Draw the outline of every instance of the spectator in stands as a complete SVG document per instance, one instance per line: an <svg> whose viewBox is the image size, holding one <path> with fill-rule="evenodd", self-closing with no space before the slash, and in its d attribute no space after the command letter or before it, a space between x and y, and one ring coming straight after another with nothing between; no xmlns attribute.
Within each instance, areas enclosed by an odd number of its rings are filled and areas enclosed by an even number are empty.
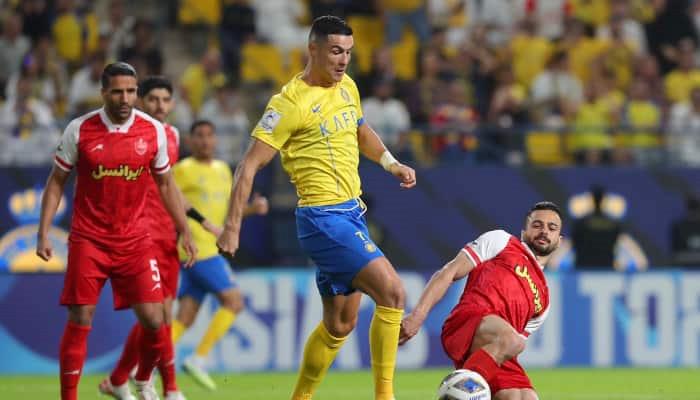
<svg viewBox="0 0 700 400"><path fill-rule="evenodd" d="M410 128L410 117L407 109L402 101L394 97L394 82L390 80L378 80L374 85L372 96L362 99L363 114L365 119L378 133L384 144L394 153L403 153L406 149L407 139L406 135ZM406 159L405 155L401 159Z"/></svg>
<svg viewBox="0 0 700 400"><path fill-rule="evenodd" d="M99 35L99 27L96 15L91 11L92 2L86 2L84 10L79 10L76 6L74 0L56 0L56 17L53 22L52 29L52 33L55 45L59 55L68 63L69 71L73 72L82 67L85 60L97 47Z"/></svg>
<svg viewBox="0 0 700 400"><path fill-rule="evenodd" d="M435 50L426 49L421 56L420 69L420 77L417 81L407 85L404 95L402 97L409 110L413 124L422 128L425 128L436 105L442 102L445 96L447 84L447 78L440 69L440 60L439 55Z"/></svg>
<svg viewBox="0 0 700 400"><path fill-rule="evenodd" d="M446 88L447 96L444 102L434 108L430 121L430 131L433 136L431 141L433 153L443 162L474 162L474 154L478 144L476 133L478 115L468 102L466 82L455 78Z"/></svg>
<svg viewBox="0 0 700 400"><path fill-rule="evenodd" d="M34 42L43 37L50 36L51 32L51 22L52 14L46 0L24 0L20 2L19 11L21 13L23 22L23 34L29 38L33 42Z"/></svg>
<svg viewBox="0 0 700 400"><path fill-rule="evenodd" d="M3 88L11 76L19 72L24 55L30 50L31 44L30 39L22 34L22 20L19 14L13 13L9 13L5 18L2 24L2 35L0 38L0 84Z"/></svg>
<svg viewBox="0 0 700 400"><path fill-rule="evenodd" d="M696 48L694 44L691 40L687 39L681 41L678 47L677 58L678 63L676 68L665 76L664 83L666 96L671 103L688 101L691 88L700 84L700 70L695 63L695 52Z"/></svg>
<svg viewBox="0 0 700 400"><path fill-rule="evenodd" d="M595 71L592 67L597 65L593 63L603 54L607 44L602 40L588 36L584 25L582 21L575 19L571 19L566 22L565 33L559 44L560 48L568 53L570 70L584 85L588 83L588 79L601 71Z"/></svg>
<svg viewBox="0 0 700 400"><path fill-rule="evenodd" d="M251 5L254 9L256 18L255 24L257 33L259 37L273 44L278 47L284 52L297 48L305 48L308 36L308 28L298 22L306 15L307 10L304 2L300 0L251 0Z"/></svg>
<svg viewBox="0 0 700 400"><path fill-rule="evenodd" d="M132 34L134 25L136 21L135 17L131 15L127 15L125 11L124 0L111 0L108 7L108 13L107 20L102 23L100 27L100 32L108 37L109 43L106 50L107 60L117 60L121 49L128 48L132 46L134 40Z"/></svg>
<svg viewBox="0 0 700 400"><path fill-rule="evenodd" d="M173 3L178 3L179 7L177 11L178 21L184 32L184 38L188 46L196 56L200 56L210 45L211 35L215 29L221 22L222 0L181 0Z"/></svg>
<svg viewBox="0 0 700 400"><path fill-rule="evenodd" d="M52 159L53 145L59 141L59 132L56 127L51 107L41 100L32 96L32 78L25 69L19 76L16 82L15 96L4 103L0 109L0 120L1 128L4 132L1 148L2 154L0 158L3 163L10 163L16 165L32 165L48 163Z"/></svg>
<svg viewBox="0 0 700 400"><path fill-rule="evenodd" d="M547 126L560 126L562 119L574 116L583 99L583 90L580 80L570 72L568 56L565 51L558 51L553 54L545 70L536 77L531 88L531 96L533 117L539 122Z"/></svg>
<svg viewBox="0 0 700 400"><path fill-rule="evenodd" d="M51 53L51 47L50 38L46 37L41 37L34 45L34 47L23 59L21 70L9 78L5 93L7 99L12 99L17 95L16 91L21 74L28 76L31 84L31 97L35 98L53 106L56 115L62 116L64 111L67 89L66 85L67 81L67 77L66 72L59 60Z"/></svg>
<svg viewBox="0 0 700 400"><path fill-rule="evenodd" d="M612 268L619 270L626 270L632 267L641 271L648 267L648 261L641 248L629 234L625 233L625 229L620 221L613 219L604 212L605 190L600 186L595 185L590 188L593 205L592 213L574 222L571 237L573 248L575 252L575 264L577 269L595 269L608 270ZM625 262L625 257L620 256L621 251L630 257Z"/></svg>
<svg viewBox="0 0 700 400"><path fill-rule="evenodd" d="M495 72L499 66L498 47L498 43L491 41L492 32L497 32L498 28L482 24L473 27L470 37L462 46L461 51L470 61L469 80L473 91L474 107L480 115L487 115L491 100L492 95L496 85L496 79Z"/></svg>
<svg viewBox="0 0 700 400"><path fill-rule="evenodd" d="M385 39L387 45L392 46L400 42L402 37L405 26L410 26L417 37L420 43L426 43L430 38L430 26L428 18L425 0L378 0L377 5L378 11L383 17L386 22L385 29Z"/></svg>
<svg viewBox="0 0 700 400"><path fill-rule="evenodd" d="M163 57L161 48L157 44L154 35L152 22L144 19L138 19L133 27L133 41L131 47L122 48L120 51L119 59L127 62L133 65L140 61L145 65L146 71L139 71L139 76L158 75L162 74Z"/></svg>
<svg viewBox="0 0 700 400"><path fill-rule="evenodd" d="M688 195L686 199L686 214L672 223L671 228L672 262L674 266L678 266L700 268L700 199L693 195Z"/></svg>
<svg viewBox="0 0 700 400"><path fill-rule="evenodd" d="M99 108L103 101L100 95L101 89L101 74L106 62L105 53L96 53L91 56L88 64L76 72L73 76L71 80L68 92L68 104L67 111L69 118Z"/></svg>
<svg viewBox="0 0 700 400"><path fill-rule="evenodd" d="M479 148L482 155L487 154L487 160L505 161L509 164L518 164L522 161L523 139L523 133L530 121L530 117L526 105L527 90L524 86L516 82L512 67L504 64L496 74L497 78L497 85L493 95L487 118L487 124L483 131L482 139Z"/></svg>
<svg viewBox="0 0 700 400"><path fill-rule="evenodd" d="M249 0L231 0L224 3L222 14L222 19L219 32L223 62L225 69L232 80L237 81L240 76L241 50L242 46L247 42L255 40L256 33L255 18L256 18L254 9L248 4Z"/></svg>
<svg viewBox="0 0 700 400"><path fill-rule="evenodd" d="M251 127L250 122L244 110L241 97L233 84L223 81L214 83L215 94L205 102L199 113L199 119L211 121L216 127L218 140L217 151L217 157L233 165L241 160L244 153L248 146L248 139Z"/></svg>
<svg viewBox="0 0 700 400"><path fill-rule="evenodd" d="M578 164L595 165L610 161L612 142L609 132L612 124L611 116L616 110L612 109L604 97L606 89L604 81L602 77L594 79L585 87L585 100L577 109L569 139L569 148L572 152Z"/></svg>
<svg viewBox="0 0 700 400"><path fill-rule="evenodd" d="M635 66L633 75L637 79L645 81L648 84L651 98L654 103L663 108L664 108L667 103L664 93L664 84L656 58L652 55L648 54L642 56L635 61Z"/></svg>
<svg viewBox="0 0 700 400"><path fill-rule="evenodd" d="M613 19L610 26L609 36L605 39L601 39L600 42L603 48L597 62L600 66L601 72L605 74L610 74L614 79L614 87L622 90L626 90L632 78L633 68L637 52L634 44L630 42L624 37L623 26L620 20Z"/></svg>
<svg viewBox="0 0 700 400"><path fill-rule="evenodd" d="M598 38L605 40L611 39L614 31L618 31L618 34L626 44L630 44L636 55L647 54L647 38L643 27L638 21L631 17L629 0L611 0L610 5L611 9L608 23L597 28L596 34Z"/></svg>
<svg viewBox="0 0 700 400"><path fill-rule="evenodd" d="M387 46L383 46L374 50L372 56L372 63L370 71L366 74L362 74L354 78L361 96L365 95L372 92L375 82L386 80L391 81L396 80L396 74L393 63L392 57L391 48Z"/></svg>
<svg viewBox="0 0 700 400"><path fill-rule="evenodd" d="M227 80L223 71L220 51L216 48L210 48L204 54L199 62L189 65L183 74L180 82L182 95L187 102L194 113L197 114L206 99L214 93L213 89L215 84L221 84Z"/></svg>
<svg viewBox="0 0 700 400"><path fill-rule="evenodd" d="M689 15L686 1L655 0L651 2L654 8L654 18L645 26L646 36L648 39L649 51L656 57L660 64L660 70L663 76L673 69L677 64L677 55L679 43L684 39L689 39L697 47L698 39L694 24Z"/></svg>
<svg viewBox="0 0 700 400"><path fill-rule="evenodd" d="M552 43L545 38L538 35L537 22L535 18L528 16L521 21L518 30L509 44L509 52L514 74L518 83L529 89L535 77L543 71L554 49Z"/></svg>
<svg viewBox="0 0 700 400"><path fill-rule="evenodd" d="M668 135L666 143L669 157L668 158L669 162L693 167L700 167L700 86L696 86L691 89L690 96L690 101L676 103L671 108L668 126Z"/></svg>
<svg viewBox="0 0 700 400"><path fill-rule="evenodd" d="M645 165L657 163L661 160L660 149L660 131L662 120L662 113L660 108L652 99L648 82L642 79L636 79L630 84L629 99L621 109L619 121L621 137L618 141L630 154L628 155L638 164Z"/></svg>

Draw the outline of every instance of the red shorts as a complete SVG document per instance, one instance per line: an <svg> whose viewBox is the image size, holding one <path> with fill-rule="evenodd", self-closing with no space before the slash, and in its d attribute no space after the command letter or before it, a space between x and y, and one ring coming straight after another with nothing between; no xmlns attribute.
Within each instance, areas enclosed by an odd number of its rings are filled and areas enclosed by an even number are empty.
<svg viewBox="0 0 700 400"><path fill-rule="evenodd" d="M456 369L462 369L467 359L471 355L470 350L475 333L485 315L498 314L484 309L476 310L463 311L456 315L451 315L443 326L441 337L442 344L445 351L448 356L453 362ZM503 389L523 389L527 388L532 389L533 387L525 371L516 358L507 361L501 365L501 371L489 382L492 395Z"/></svg>
<svg viewBox="0 0 700 400"><path fill-rule="evenodd" d="M154 254L161 274L161 278L163 285L163 294L165 298L175 298L177 294L177 290L180 267L180 262L177 247L177 241L174 239L155 239L153 247Z"/></svg>
<svg viewBox="0 0 700 400"><path fill-rule="evenodd" d="M101 290L107 279L111 281L114 305L117 310L127 308L134 304L155 302L162 303L163 299L163 292L159 269L150 245L143 250L125 253L110 250L97 246L89 241L82 239L69 240L68 247L68 260L60 302L63 305L92 305L97 304Z"/></svg>

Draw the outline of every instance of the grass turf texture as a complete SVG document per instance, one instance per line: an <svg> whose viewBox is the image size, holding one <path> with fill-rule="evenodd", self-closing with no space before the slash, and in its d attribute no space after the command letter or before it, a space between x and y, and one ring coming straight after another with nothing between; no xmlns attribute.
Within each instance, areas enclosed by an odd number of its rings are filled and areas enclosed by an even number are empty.
<svg viewBox="0 0 700 400"><path fill-rule="evenodd" d="M531 369L530 375L541 399L600 400L687 400L700 399L700 369L584 369L562 368L558 369ZM295 382L296 373L247 373L243 374L218 374L213 377L220 388L213 393L200 388L187 376L181 373L178 377L179 385L189 400L232 400L288 399ZM373 393L370 371L346 372L331 371L318 390L315 400L340 400L373 399ZM59 398L57 376L0 375L0 400L38 400ZM438 384L450 370L444 369L399 371L396 378L396 400L429 400L434 398ZM81 379L79 394L81 399L109 399L98 395L97 384L106 375L88 375Z"/></svg>

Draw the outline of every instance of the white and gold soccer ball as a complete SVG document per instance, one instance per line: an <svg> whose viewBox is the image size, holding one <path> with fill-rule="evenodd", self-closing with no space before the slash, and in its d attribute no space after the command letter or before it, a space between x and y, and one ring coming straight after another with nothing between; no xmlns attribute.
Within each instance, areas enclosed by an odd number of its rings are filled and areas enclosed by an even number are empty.
<svg viewBox="0 0 700 400"><path fill-rule="evenodd" d="M438 391L437 400L490 400L491 396L490 387L484 378L476 372L465 369L460 369L454 371L445 377L441 383Z"/></svg>

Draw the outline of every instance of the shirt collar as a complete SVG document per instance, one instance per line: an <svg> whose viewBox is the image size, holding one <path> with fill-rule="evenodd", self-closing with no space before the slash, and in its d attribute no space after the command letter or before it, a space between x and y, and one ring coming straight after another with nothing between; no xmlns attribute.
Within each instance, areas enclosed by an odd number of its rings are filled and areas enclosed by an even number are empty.
<svg viewBox="0 0 700 400"><path fill-rule="evenodd" d="M107 128L108 132L117 133L124 133L128 132L131 126L133 125L135 117L135 112L133 108L128 119L122 124L114 124L110 119L103 106L100 110L99 113L102 122Z"/></svg>

